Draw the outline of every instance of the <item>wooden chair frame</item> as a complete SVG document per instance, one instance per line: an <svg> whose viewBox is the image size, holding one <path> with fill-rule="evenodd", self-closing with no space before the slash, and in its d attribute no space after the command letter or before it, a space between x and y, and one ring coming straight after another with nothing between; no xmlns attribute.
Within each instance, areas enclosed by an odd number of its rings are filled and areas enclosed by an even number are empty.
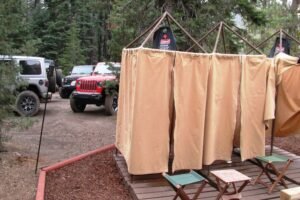
<svg viewBox="0 0 300 200"><path fill-rule="evenodd" d="M202 178L198 181L185 184L181 184L176 182L174 182L170 179L172 176L165 173L163 173L163 175L168 182L174 190L176 193L176 194L173 199L174 200L175 200L179 197L183 200L196 200L199 196L202 191L207 183L207 180L192 170L191 170L190 174L197 174L197 175ZM197 190L195 194L192 198L189 197L184 190L185 186L193 184L195 184L196 183L201 183L200 186ZM185 175L184 173L183 175Z"/></svg>
<svg viewBox="0 0 300 200"><path fill-rule="evenodd" d="M268 188L268 194L271 194L277 184L279 184L285 187L286 188L288 188L287 184L285 182L284 178L285 174L288 169L290 165L293 161L289 159L287 159L286 163L283 167L282 169L278 169L273 162L267 162L264 166L264 161L259 160L261 159L256 159L257 163L258 162L262 169L260 173L255 180L253 184L255 184L259 183L263 185ZM262 178L261 177L265 174L271 183L272 184L268 184L260 179ZM274 173L276 178L272 178L270 171L273 171Z"/></svg>

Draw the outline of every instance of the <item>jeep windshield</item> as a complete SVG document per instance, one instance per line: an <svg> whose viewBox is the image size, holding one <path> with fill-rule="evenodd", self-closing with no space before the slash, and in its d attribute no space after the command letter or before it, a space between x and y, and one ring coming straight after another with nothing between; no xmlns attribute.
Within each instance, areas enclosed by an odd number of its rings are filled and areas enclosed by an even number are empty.
<svg viewBox="0 0 300 200"><path fill-rule="evenodd" d="M120 64L118 63L98 63L94 70L94 74L97 75L114 75L120 73Z"/></svg>
<svg viewBox="0 0 300 200"><path fill-rule="evenodd" d="M93 67L95 66L91 65L81 65L79 66L74 66L72 70L71 74L91 74L93 71Z"/></svg>

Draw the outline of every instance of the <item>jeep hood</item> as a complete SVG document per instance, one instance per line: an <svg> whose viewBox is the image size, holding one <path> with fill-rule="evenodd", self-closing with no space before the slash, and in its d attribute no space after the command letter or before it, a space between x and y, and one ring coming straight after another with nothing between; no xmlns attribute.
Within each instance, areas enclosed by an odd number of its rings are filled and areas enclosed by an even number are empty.
<svg viewBox="0 0 300 200"><path fill-rule="evenodd" d="M116 78L116 76L112 75L94 75L92 76L88 76L82 77L76 80L80 80L95 81L100 81L98 82L109 80L115 80Z"/></svg>
<svg viewBox="0 0 300 200"><path fill-rule="evenodd" d="M81 77L89 76L89 74L72 74L74 75L70 74L72 75L65 76L65 78L70 79L74 79L74 80Z"/></svg>

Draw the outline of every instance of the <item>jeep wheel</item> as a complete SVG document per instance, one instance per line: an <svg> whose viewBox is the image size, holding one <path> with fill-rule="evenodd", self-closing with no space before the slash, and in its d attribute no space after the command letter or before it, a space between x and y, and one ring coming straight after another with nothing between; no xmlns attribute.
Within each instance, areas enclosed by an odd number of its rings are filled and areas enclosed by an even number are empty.
<svg viewBox="0 0 300 200"><path fill-rule="evenodd" d="M81 103L77 101L71 96L70 101L70 106L73 112L77 113L78 112L83 112L85 110L86 104Z"/></svg>
<svg viewBox="0 0 300 200"><path fill-rule="evenodd" d="M30 91L23 91L17 96L16 103L16 110L21 116L25 116L27 117L36 115L38 113L40 105L40 101L39 98L34 92Z"/></svg>
<svg viewBox="0 0 300 200"><path fill-rule="evenodd" d="M63 76L62 71L61 69L57 69L55 70L56 76L56 83L60 88L62 85L62 80Z"/></svg>
<svg viewBox="0 0 300 200"><path fill-rule="evenodd" d="M49 92L55 93L56 91L56 74L54 70L53 76L49 77L48 78L49 84L48 88L49 86Z"/></svg>
<svg viewBox="0 0 300 200"><path fill-rule="evenodd" d="M65 99L69 98L70 94L64 90L63 89L62 87L59 87L59 94L61 98Z"/></svg>
<svg viewBox="0 0 300 200"><path fill-rule="evenodd" d="M104 103L106 114L108 115L112 115L116 114L116 113L118 109L118 95L119 94L115 93L111 95L107 95L105 98L105 105Z"/></svg>

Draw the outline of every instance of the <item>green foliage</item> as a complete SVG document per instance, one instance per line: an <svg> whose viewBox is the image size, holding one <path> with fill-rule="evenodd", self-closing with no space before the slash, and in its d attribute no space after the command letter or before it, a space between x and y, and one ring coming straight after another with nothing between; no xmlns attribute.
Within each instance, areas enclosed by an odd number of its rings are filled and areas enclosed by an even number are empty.
<svg viewBox="0 0 300 200"><path fill-rule="evenodd" d="M0 117L0 152L3 148L2 145L3 139L2 132L3 127L2 125L4 120L11 116L13 112L13 107L15 100L14 88L18 85L18 80L16 79L16 75L18 71L15 65L11 62L1 62L0 65Z"/></svg>
<svg viewBox="0 0 300 200"><path fill-rule="evenodd" d="M271 35L280 29L287 31L288 33L296 38L300 39L300 33L299 29L300 19L297 15L297 11L291 5L282 3L284 2L270 1L266 1L262 4L258 3L257 7L258 6L263 10L269 22L264 25L260 27L255 25L248 25L248 32L254 39L258 43ZM275 42L275 37L265 44L262 48L264 53L268 54ZM291 42L291 55L298 56L299 49L296 43Z"/></svg>
<svg viewBox="0 0 300 200"><path fill-rule="evenodd" d="M65 33L67 34L65 47L61 56L58 60L65 74L71 70L74 65L85 64L85 59L83 55L80 43L79 36L79 30L77 25L76 22L73 22L70 27L70 29Z"/></svg>
<svg viewBox="0 0 300 200"><path fill-rule="evenodd" d="M110 81L105 81L105 87L104 85L105 90L105 94L108 95L113 95L113 94L118 92L119 88L119 82L116 80L112 80Z"/></svg>
<svg viewBox="0 0 300 200"><path fill-rule="evenodd" d="M114 4L110 19L113 28L112 31L112 38L110 42L110 48L111 56L115 59L119 59L121 50L122 48L136 37L152 23L154 19L161 15L163 10L168 10L177 21L189 32L196 38L199 38L217 23L224 20L227 24L232 25L236 14L240 14L245 20L255 24L261 25L265 24L266 21L264 13L256 8L252 3L247 0L233 0L219 1L215 0L205 1L183 0L163 0L145 1L139 0L133 1L117 0ZM176 39L179 50L185 50L193 44L176 26L172 26ZM216 36L207 38L206 45L211 48L214 44ZM231 42L228 44L230 49L234 49L237 47ZM229 42L234 39L228 36Z"/></svg>

